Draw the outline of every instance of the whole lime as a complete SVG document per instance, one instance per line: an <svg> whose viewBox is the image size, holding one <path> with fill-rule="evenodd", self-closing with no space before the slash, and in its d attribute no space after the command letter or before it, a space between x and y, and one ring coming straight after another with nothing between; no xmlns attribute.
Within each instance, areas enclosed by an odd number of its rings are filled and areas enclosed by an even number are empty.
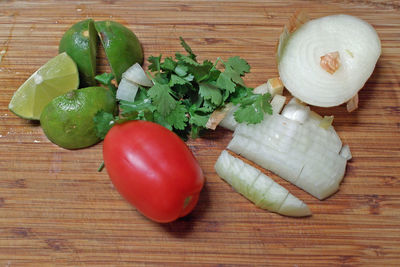
<svg viewBox="0 0 400 267"><path fill-rule="evenodd" d="M55 98L44 108L40 118L40 122L44 132L50 141L64 148L71 149L75 149L87 147L95 144L101 140L96 134L95 130L94 117L100 110L111 113L115 113L117 107L114 95L108 89L101 87L88 87L82 89L71 91L65 94Z"/></svg>
<svg viewBox="0 0 400 267"><path fill-rule="evenodd" d="M59 45L59 53L66 52L76 63L79 71L80 77L80 87L92 86L95 85L96 63L97 41L97 33L92 19L88 19L76 23L64 33Z"/></svg>
<svg viewBox="0 0 400 267"><path fill-rule="evenodd" d="M136 63L143 64L143 51L140 42L134 33L129 29L117 22L113 21L95 21L95 26L103 46L111 68L113 73L116 78L117 82L119 82L123 73L131 66Z"/></svg>

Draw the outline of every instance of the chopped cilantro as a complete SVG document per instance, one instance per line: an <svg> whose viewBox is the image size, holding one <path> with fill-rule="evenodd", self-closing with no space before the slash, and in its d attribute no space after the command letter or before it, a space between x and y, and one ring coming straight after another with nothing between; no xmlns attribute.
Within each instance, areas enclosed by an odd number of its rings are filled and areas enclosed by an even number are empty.
<svg viewBox="0 0 400 267"><path fill-rule="evenodd" d="M250 66L245 60L239 57L232 57L225 61L219 58L214 63L206 59L201 64L190 47L181 37L181 44L187 54L176 53L174 57L167 57L163 60L161 55L157 57L153 56L148 57L150 75L154 84L151 88L140 87L134 101L120 101L121 114L117 116L102 111L95 115L96 132L102 139L114 123L121 123L128 120L146 120L158 123L175 132L184 139L188 136L196 139L206 127L211 114L217 109L222 108L230 102L239 106L234 116L239 123L257 124L263 120L265 113L272 114L272 110L269 101L271 96L269 94L259 95L254 94L251 88L246 87L243 80L243 76L250 71ZM96 77L98 81L108 86L112 86L111 80L114 78L107 73ZM223 70L217 68L217 62L222 62Z"/></svg>

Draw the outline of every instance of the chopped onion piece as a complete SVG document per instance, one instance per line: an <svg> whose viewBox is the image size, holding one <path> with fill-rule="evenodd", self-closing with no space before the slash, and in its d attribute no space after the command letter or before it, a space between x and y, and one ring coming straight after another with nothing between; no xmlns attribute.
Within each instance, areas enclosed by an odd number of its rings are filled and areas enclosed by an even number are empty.
<svg viewBox="0 0 400 267"><path fill-rule="evenodd" d="M149 87L153 86L153 82L149 79L141 66L137 63L136 63L126 70L123 74L122 77L130 81L143 86Z"/></svg>
<svg viewBox="0 0 400 267"><path fill-rule="evenodd" d="M306 121L309 115L310 109L308 106L298 103L295 98L292 98L289 102L284 108L281 114L285 117L289 119L303 123Z"/></svg>
<svg viewBox="0 0 400 267"><path fill-rule="evenodd" d="M327 129L332 125L334 118L334 116L324 116L319 125L319 127L324 128L322 129Z"/></svg>
<svg viewBox="0 0 400 267"><path fill-rule="evenodd" d="M119 84L118 89L116 94L116 98L119 100L134 101L136 95L138 90L138 85L127 80L128 79L122 78Z"/></svg>
<svg viewBox="0 0 400 267"><path fill-rule="evenodd" d="M253 89L253 93L256 94L262 94L262 95L269 92L269 88L267 83L263 83L265 84L262 84Z"/></svg>
<svg viewBox="0 0 400 267"><path fill-rule="evenodd" d="M254 167L231 155L227 151L223 150L215 165L215 169L220 177L230 184L234 189L261 208L287 216L300 217L311 215L311 211L306 204L294 196L287 190Z"/></svg>
<svg viewBox="0 0 400 267"><path fill-rule="evenodd" d="M359 98L357 93L355 96L348 101L346 107L348 112L351 112L357 109L358 108Z"/></svg>
<svg viewBox="0 0 400 267"><path fill-rule="evenodd" d="M210 129L215 130L218 125L226 116L233 107L233 105L234 104L230 103L221 109L218 109L213 112L210 116L209 119L206 124L206 128Z"/></svg>
<svg viewBox="0 0 400 267"><path fill-rule="evenodd" d="M272 97L276 95L282 95L283 91L283 84L278 76L277 78L272 78L268 79L267 83L262 84L255 88L253 91L255 94L261 94L270 93Z"/></svg>
<svg viewBox="0 0 400 267"><path fill-rule="evenodd" d="M271 101L271 105L272 107L273 113L275 113L279 114L281 111L284 105L285 105L286 97L281 95L275 95Z"/></svg>
<svg viewBox="0 0 400 267"><path fill-rule="evenodd" d="M231 107L229 111L227 112L225 117L224 118L218 125L229 130L234 131L237 126L239 123L235 120L234 115L234 113L238 108L237 104L236 106Z"/></svg>
<svg viewBox="0 0 400 267"><path fill-rule="evenodd" d="M282 95L284 86L283 85L283 84L279 77L274 78L268 79L267 84L269 92L271 95L272 96L278 95Z"/></svg>
<svg viewBox="0 0 400 267"><path fill-rule="evenodd" d="M351 160L352 159L352 155L350 149L351 148L347 145L344 145L341 150L339 154L347 160Z"/></svg>

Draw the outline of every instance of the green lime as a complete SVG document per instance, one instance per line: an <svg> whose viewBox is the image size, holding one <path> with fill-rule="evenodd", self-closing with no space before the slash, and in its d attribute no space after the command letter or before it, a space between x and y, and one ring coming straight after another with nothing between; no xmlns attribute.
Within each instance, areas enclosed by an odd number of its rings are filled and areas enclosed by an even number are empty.
<svg viewBox="0 0 400 267"><path fill-rule="evenodd" d="M129 29L119 23L112 21L99 21L94 23L103 46L111 68L118 83L121 79L122 74L131 66L136 63L143 64L143 51L140 42L134 33Z"/></svg>
<svg viewBox="0 0 400 267"><path fill-rule="evenodd" d="M61 53L47 62L26 80L14 94L9 104L9 109L17 115L23 118L37 120L39 119L43 109L52 99L67 92L78 88L79 78L77 67L74 61L65 53Z"/></svg>
<svg viewBox="0 0 400 267"><path fill-rule="evenodd" d="M65 32L60 42L59 47L59 53L65 52L75 61L78 67L80 78L80 87L92 86L96 84L94 77L96 73L96 64L97 40L97 33L92 19L88 19L79 22L75 24Z"/></svg>
<svg viewBox="0 0 400 267"><path fill-rule="evenodd" d="M44 109L40 118L40 122L44 132L50 141L64 148L71 149L76 149L90 146L100 141L100 138L96 136L94 120L94 116L101 110L111 113L115 113L117 107L114 95L108 89L101 87L88 87L82 89L71 91L52 100Z"/></svg>

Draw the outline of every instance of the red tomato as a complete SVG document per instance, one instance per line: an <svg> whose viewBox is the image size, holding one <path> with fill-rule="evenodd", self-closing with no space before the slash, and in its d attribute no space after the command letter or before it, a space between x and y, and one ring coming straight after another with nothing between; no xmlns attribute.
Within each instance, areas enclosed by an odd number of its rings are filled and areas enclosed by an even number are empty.
<svg viewBox="0 0 400 267"><path fill-rule="evenodd" d="M143 215L157 222L170 222L188 214L195 206L204 183L203 173L193 154L183 141L173 132L158 124L144 121L131 121L113 126L104 139L103 152L104 162L108 173L113 183L122 196L138 209Z"/></svg>

